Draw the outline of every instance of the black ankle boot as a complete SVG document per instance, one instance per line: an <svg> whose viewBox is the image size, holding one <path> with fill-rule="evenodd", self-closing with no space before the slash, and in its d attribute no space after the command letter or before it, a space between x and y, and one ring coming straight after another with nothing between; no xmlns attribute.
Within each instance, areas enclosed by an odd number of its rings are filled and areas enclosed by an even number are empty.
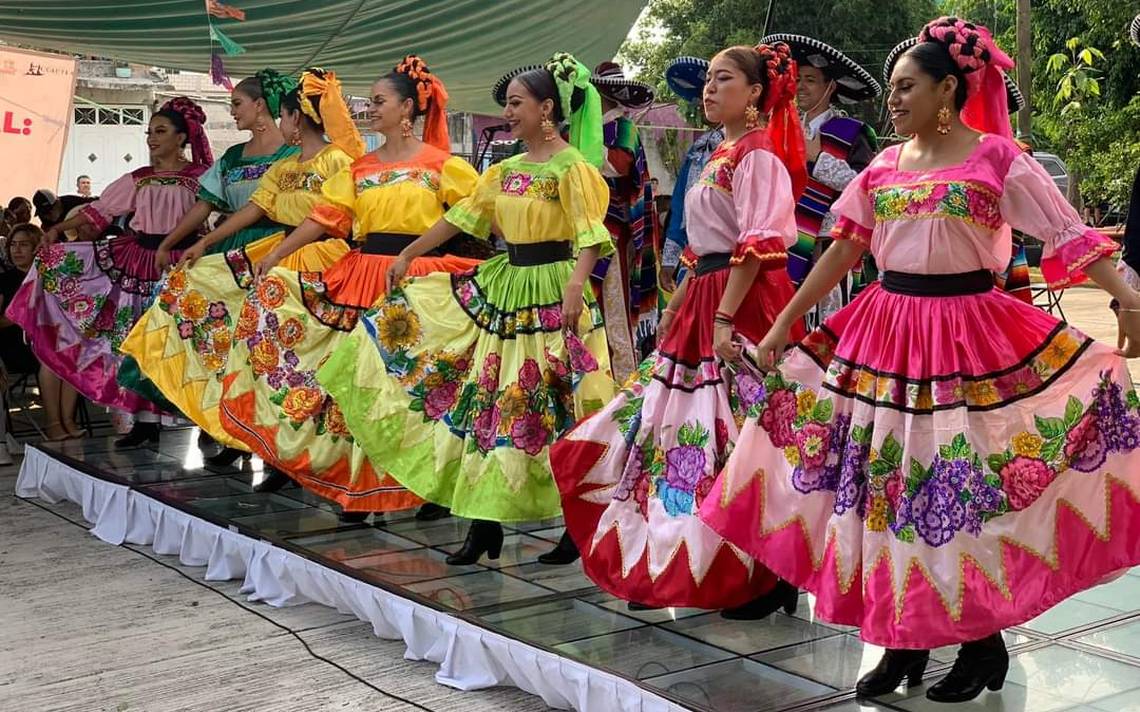
<svg viewBox="0 0 1140 712"><path fill-rule="evenodd" d="M211 449L217 445L217 441L209 433L200 430L197 439L197 447L202 451Z"/></svg>
<svg viewBox="0 0 1140 712"><path fill-rule="evenodd" d="M994 692L1002 689L1009 666L1009 657L1001 634L997 633L981 640L963 644L952 668L946 676L927 690L926 697L935 702L955 703L972 700L980 694L985 687Z"/></svg>
<svg viewBox="0 0 1140 712"><path fill-rule="evenodd" d="M915 650L887 649L876 666L859 680L856 686L857 697L877 697L893 691L906 679L908 686L916 686L920 684L929 660L929 650Z"/></svg>
<svg viewBox="0 0 1140 712"><path fill-rule="evenodd" d="M794 614L798 606L799 590L786 581L779 580L772 591L739 607L721 610L721 617L730 620L757 620L765 618L782 608L786 614L790 615Z"/></svg>
<svg viewBox="0 0 1140 712"><path fill-rule="evenodd" d="M144 444L157 444L159 441L159 424L151 422L135 422L130 432L114 442L115 448L131 448L138 447Z"/></svg>
<svg viewBox="0 0 1140 712"><path fill-rule="evenodd" d="M661 606L655 606L631 601L627 603L627 609L632 612L636 612L656 610L660 610Z"/></svg>
<svg viewBox="0 0 1140 712"><path fill-rule="evenodd" d="M341 511L338 516L338 520L342 523L348 524L364 522L371 513L365 511L361 512L355 511L351 512L347 511Z"/></svg>
<svg viewBox="0 0 1140 712"><path fill-rule="evenodd" d="M543 554L538 557L538 562L542 564L553 565L567 565L578 560L580 556L579 550L567 531L566 530L555 548L548 552Z"/></svg>
<svg viewBox="0 0 1140 712"><path fill-rule="evenodd" d="M419 521L436 521L451 516L451 512L449 508L430 502L425 502L418 510L414 518Z"/></svg>
<svg viewBox="0 0 1140 712"><path fill-rule="evenodd" d="M272 493L281 489L290 482L290 478L284 473L278 469L269 465L265 465L263 471L264 479L258 484L253 486L253 491L261 493Z"/></svg>
<svg viewBox="0 0 1140 712"><path fill-rule="evenodd" d="M504 537L501 525L497 522L481 520L473 520L463 545L459 551L447 557L446 562L450 565L471 565L476 563L485 552L490 560L497 560L500 556Z"/></svg>
<svg viewBox="0 0 1140 712"><path fill-rule="evenodd" d="M204 458L204 462L208 465L216 467L226 467L231 465L239 459L246 461L251 459L253 454L236 448L226 447L214 455Z"/></svg>

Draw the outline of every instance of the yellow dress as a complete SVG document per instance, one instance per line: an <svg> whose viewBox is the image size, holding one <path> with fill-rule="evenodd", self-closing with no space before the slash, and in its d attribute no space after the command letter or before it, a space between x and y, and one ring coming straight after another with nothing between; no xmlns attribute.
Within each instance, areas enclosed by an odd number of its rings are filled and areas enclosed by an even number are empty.
<svg viewBox="0 0 1140 712"><path fill-rule="evenodd" d="M217 408L221 392L220 378L231 349L236 318L252 282L252 267L285 238L287 231L280 230L247 245L201 258L191 269L175 268L167 277L155 301L134 326L121 348L174 406L215 439L231 447L247 448L221 428ZM268 219L291 229L303 222L318 201L326 180L351 164L352 159L339 148L329 145L305 162L296 154L275 162L261 178L250 200L264 210ZM293 253L281 264L295 270L319 270L336 262L349 248L343 239L335 238L316 241Z"/></svg>
<svg viewBox="0 0 1140 712"><path fill-rule="evenodd" d="M362 313L384 294L386 272L398 252L443 216L446 205L459 203L474 190L479 175L467 162L427 144L409 161L385 162L368 153L324 183L322 199L309 216L333 234L347 234L350 228L358 246L321 274L276 269L249 295L240 313L232 357L223 380L222 423L230 434L307 489L340 504L347 511L385 511L416 506L421 500L372 465L348 432L341 411L315 379L316 370L348 336ZM419 258L412 262L408 273L462 272L477 266L477 261L444 254Z"/></svg>
<svg viewBox="0 0 1140 712"><path fill-rule="evenodd" d="M565 336L561 326L563 290L574 269L574 254L581 248L599 245L604 256L613 250L604 221L609 192L600 174L574 148L566 148L544 163L525 162L517 155L485 172L474 195L449 210L447 220L468 234L487 237L493 225L509 244L509 251L459 275L436 274L409 279L369 311L353 333L318 372L318 380L333 394L355 439L368 457L411 491L464 517L502 521L538 520L559 515L560 498L549 468L548 446L579 418L601 408L614 394L601 312L588 288L577 334Z"/></svg>

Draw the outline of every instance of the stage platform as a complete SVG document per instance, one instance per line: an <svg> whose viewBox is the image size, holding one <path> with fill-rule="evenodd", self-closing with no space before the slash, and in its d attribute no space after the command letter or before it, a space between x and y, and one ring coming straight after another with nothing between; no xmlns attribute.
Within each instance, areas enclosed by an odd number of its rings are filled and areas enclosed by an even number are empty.
<svg viewBox="0 0 1140 712"><path fill-rule="evenodd" d="M409 510L369 524L340 524L333 506L293 486L274 494L255 494L250 487L261 477L260 467L205 468L195 442L197 430L164 431L161 446L115 451L109 438L28 446L17 486L18 496L79 503L96 536L112 544L143 544L201 570L208 580L240 579L250 599L281 607L317 601L371 622L378 637L404 640L409 658L438 663L437 681L463 690L510 684L540 696L551 707L603 712L675 710L760 711L770 712L949 709L926 701L921 687L869 702L855 702L852 687L860 675L875 664L882 650L862 643L853 629L816 622L805 594L794 617L779 613L761 622L728 622L714 612L672 609L636 613L592 585L578 564L562 567L538 565L537 556L553 547L563 532L559 520L509 527L501 560L460 568L443 561L463 540L468 522L454 518L418 523ZM1064 603L1025 626L1006 632L1014 662L1002 697L983 693L977 709L1060 710L1140 710L1140 570ZM927 680L938 679L954 659L954 648L936 651Z"/></svg>

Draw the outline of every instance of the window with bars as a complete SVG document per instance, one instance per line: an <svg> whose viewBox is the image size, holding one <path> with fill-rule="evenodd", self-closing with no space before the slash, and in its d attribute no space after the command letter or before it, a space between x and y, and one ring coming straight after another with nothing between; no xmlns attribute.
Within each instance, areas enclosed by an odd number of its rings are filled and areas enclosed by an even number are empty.
<svg viewBox="0 0 1140 712"><path fill-rule="evenodd" d="M110 107L78 106L74 108L73 118L75 124L86 125L143 125L146 121L146 110L141 107Z"/></svg>

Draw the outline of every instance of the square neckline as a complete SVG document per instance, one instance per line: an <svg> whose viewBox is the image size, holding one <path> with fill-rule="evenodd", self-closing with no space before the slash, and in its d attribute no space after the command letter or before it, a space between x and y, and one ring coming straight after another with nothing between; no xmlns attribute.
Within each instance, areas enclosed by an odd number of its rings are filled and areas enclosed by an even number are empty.
<svg viewBox="0 0 1140 712"><path fill-rule="evenodd" d="M902 175L936 174L963 168L974 161L982 146L987 143L994 134L988 133L981 133L979 138L967 156L959 162L936 168L918 169L900 169L902 147L905 143L899 144L892 162L894 173Z"/></svg>

